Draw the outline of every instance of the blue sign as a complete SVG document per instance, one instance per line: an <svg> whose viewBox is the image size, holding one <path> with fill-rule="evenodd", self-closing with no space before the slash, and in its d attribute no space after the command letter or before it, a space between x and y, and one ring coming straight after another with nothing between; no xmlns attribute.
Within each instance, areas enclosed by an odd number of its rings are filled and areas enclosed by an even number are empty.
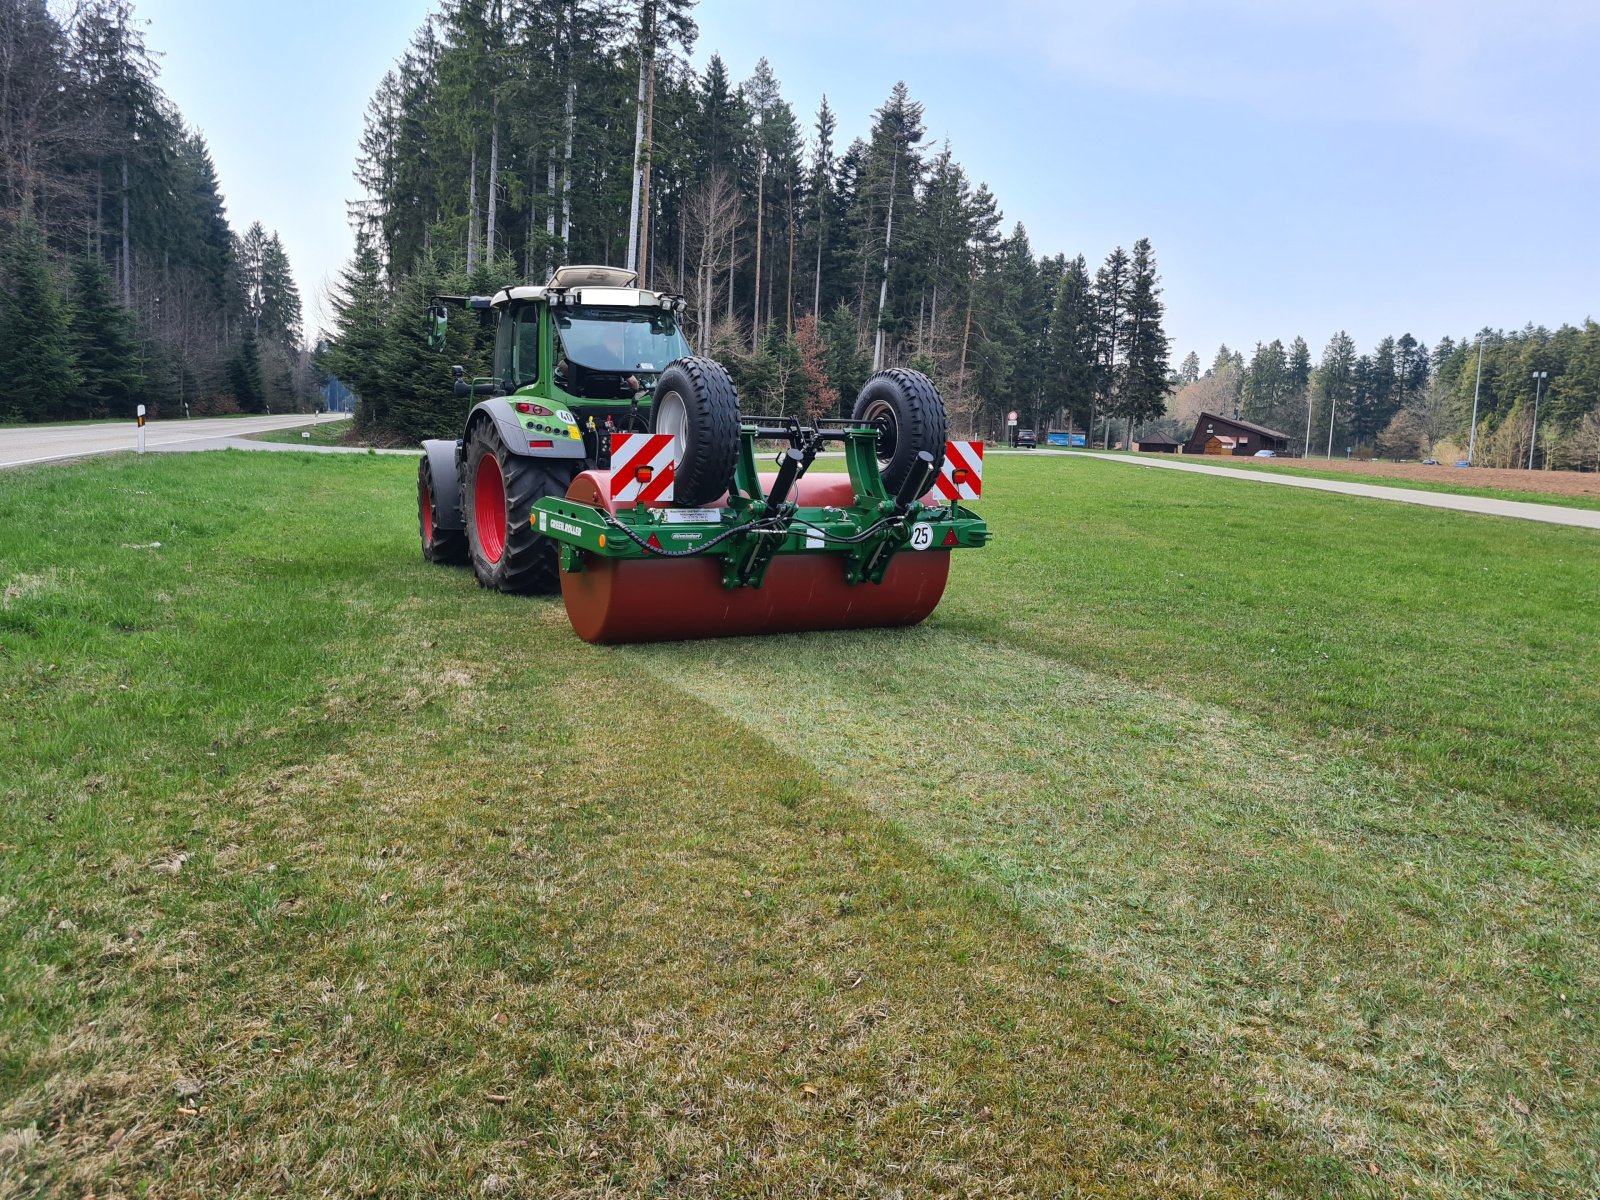
<svg viewBox="0 0 1600 1200"><path fill-rule="evenodd" d="M1047 445L1055 446L1084 447L1086 443L1086 434L1075 434L1059 431L1048 431L1047 436Z"/></svg>

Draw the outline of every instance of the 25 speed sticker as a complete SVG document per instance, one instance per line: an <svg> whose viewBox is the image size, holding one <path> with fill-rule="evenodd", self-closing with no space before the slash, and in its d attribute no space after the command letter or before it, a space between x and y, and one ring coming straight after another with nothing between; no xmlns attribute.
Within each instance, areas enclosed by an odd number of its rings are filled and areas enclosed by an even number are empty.
<svg viewBox="0 0 1600 1200"><path fill-rule="evenodd" d="M932 544L934 535L932 525L925 523L918 523L913 525L909 544L913 550L927 550Z"/></svg>

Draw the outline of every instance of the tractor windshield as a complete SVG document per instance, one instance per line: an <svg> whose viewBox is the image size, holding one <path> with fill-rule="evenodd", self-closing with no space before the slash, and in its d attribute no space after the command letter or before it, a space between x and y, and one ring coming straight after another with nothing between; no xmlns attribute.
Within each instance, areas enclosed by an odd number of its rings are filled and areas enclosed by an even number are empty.
<svg viewBox="0 0 1600 1200"><path fill-rule="evenodd" d="M671 362L688 354L687 346L670 313L644 308L578 307L554 309L554 320L565 358L573 364L591 371L625 373L658 373Z"/></svg>

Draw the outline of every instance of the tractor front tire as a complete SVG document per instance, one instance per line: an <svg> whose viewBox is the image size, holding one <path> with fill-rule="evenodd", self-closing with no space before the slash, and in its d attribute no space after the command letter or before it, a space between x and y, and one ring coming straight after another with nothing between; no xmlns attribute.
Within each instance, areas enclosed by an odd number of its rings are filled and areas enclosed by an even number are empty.
<svg viewBox="0 0 1600 1200"><path fill-rule="evenodd" d="M454 565L464 563L468 556L467 534L463 528L443 528L443 520L459 523L460 513L445 514L439 508L438 491L434 484L432 469L428 457L424 455L419 465L418 486L419 527L422 555L425 560L442 565Z"/></svg>
<svg viewBox="0 0 1600 1200"><path fill-rule="evenodd" d="M573 465L563 460L542 460L510 452L491 420L477 422L466 444L463 508L471 563L480 585L507 593L548 593L559 589L559 552L556 543L538 533L530 522L530 508L536 500L548 496L563 497L574 476Z"/></svg>
<svg viewBox="0 0 1600 1200"><path fill-rule="evenodd" d="M713 502L727 494L732 483L740 442L740 417L737 392L725 368L710 358L692 356L673 361L660 376L652 398L652 430L675 437L674 503L692 508Z"/></svg>
<svg viewBox="0 0 1600 1200"><path fill-rule="evenodd" d="M934 457L936 471L942 466L947 432L945 409L940 394L926 375L906 368L892 368L872 376L861 389L852 412L852 420L872 425L878 430L878 455L883 482L891 494L897 493L915 466L919 453L925 451Z"/></svg>

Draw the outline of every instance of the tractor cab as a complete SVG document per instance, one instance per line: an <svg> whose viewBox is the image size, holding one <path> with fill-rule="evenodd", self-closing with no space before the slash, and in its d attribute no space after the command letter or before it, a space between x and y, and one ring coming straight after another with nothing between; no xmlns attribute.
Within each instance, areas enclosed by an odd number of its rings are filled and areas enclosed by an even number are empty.
<svg viewBox="0 0 1600 1200"><path fill-rule="evenodd" d="M636 274L625 269L599 266L568 266L557 269L547 284L505 287L489 297L439 296L429 311L431 343L442 349L449 306L476 309L481 319L497 321L491 377L468 380L458 371L456 393L459 397L505 397L544 401L547 406L577 412L581 425L647 428L651 389L666 366L690 352L676 321L684 306L683 298L636 287Z"/></svg>

